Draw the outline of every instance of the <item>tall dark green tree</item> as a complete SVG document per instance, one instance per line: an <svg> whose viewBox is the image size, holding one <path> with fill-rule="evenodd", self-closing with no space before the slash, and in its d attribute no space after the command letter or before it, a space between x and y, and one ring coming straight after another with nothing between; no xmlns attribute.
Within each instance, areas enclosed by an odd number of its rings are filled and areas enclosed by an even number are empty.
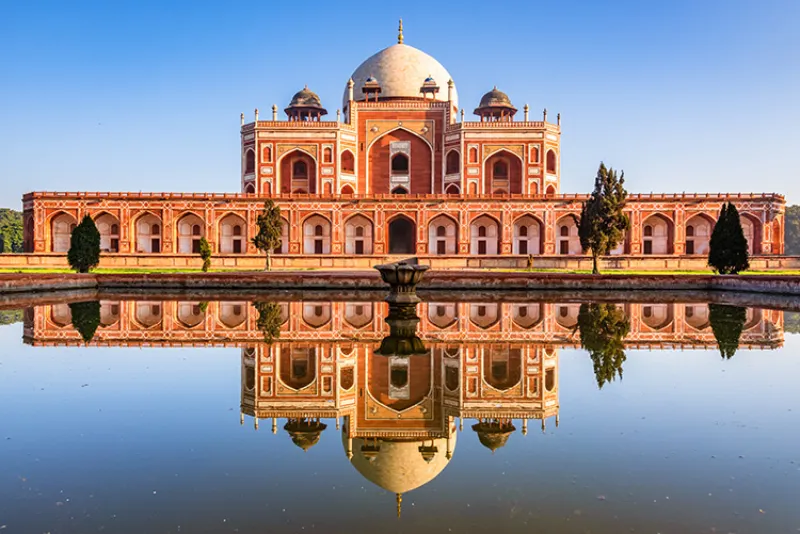
<svg viewBox="0 0 800 534"><path fill-rule="evenodd" d="M599 388L612 381L618 376L622 378L622 366L626 359L624 348L624 341L630 331L630 322L624 311L612 303L583 303L580 308L578 318L578 326L580 334L581 345L590 354L597 383Z"/></svg>
<svg viewBox="0 0 800 534"><path fill-rule="evenodd" d="M606 255L620 244L630 226L629 218L623 211L627 196L627 192L624 186L624 172L619 174L611 168L606 168L602 162L597 172L594 190L588 200L583 203L579 224L579 235L582 248L584 252L592 252L592 274L599 274L598 259Z"/></svg>
<svg viewBox="0 0 800 534"><path fill-rule="evenodd" d="M71 268L80 273L88 273L99 264L100 258L100 233L91 217L87 214L73 231L71 235L70 246L67 256L68 261Z"/></svg>
<svg viewBox="0 0 800 534"><path fill-rule="evenodd" d="M252 238L252 242L257 249L265 253L266 257L266 261L265 270L269 271L271 268L271 255L274 250L281 246L282 222L280 214L280 209L270 198L265 204L262 213L258 216L256 224L258 229L257 234Z"/></svg>
<svg viewBox="0 0 800 534"><path fill-rule="evenodd" d="M749 254L748 243L743 231L739 214L737 209L733 203L729 202L723 205L711 236L709 249L708 264L716 272L720 274L737 274L749 268Z"/></svg>
<svg viewBox="0 0 800 534"><path fill-rule="evenodd" d="M99 301L87 301L79 302L69 303L73 326L80 334L84 342L88 343L92 340L97 329L100 323L100 318L101 306Z"/></svg>
<svg viewBox="0 0 800 534"><path fill-rule="evenodd" d="M210 269L212 252L210 245L205 237L201 237L199 245L199 254L203 262L202 267L202 271L206 272Z"/></svg>
<svg viewBox="0 0 800 534"><path fill-rule="evenodd" d="M281 316L281 310L280 305L274 302L260 301L254 301L252 304L259 314L256 323L257 328L262 332L265 342L270 344L276 339L280 337L280 327L282 323Z"/></svg>
<svg viewBox="0 0 800 534"><path fill-rule="evenodd" d="M785 253L788 255L800 255L800 205L793 205L791 206L787 206L785 216Z"/></svg>
<svg viewBox="0 0 800 534"><path fill-rule="evenodd" d="M731 359L739 347L739 343L746 319L747 312L746 308L738 306L718 304L709 304L709 321L723 359Z"/></svg>

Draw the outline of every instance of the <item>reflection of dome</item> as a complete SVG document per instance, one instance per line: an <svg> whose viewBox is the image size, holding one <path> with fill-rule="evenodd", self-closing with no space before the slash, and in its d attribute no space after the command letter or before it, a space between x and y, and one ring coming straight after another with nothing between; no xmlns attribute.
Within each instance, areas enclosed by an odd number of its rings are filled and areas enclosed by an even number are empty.
<svg viewBox="0 0 800 534"><path fill-rule="evenodd" d="M327 428L327 425L318 421L302 420L289 420L283 428L289 433L294 444L306 451L319 442L321 432Z"/></svg>
<svg viewBox="0 0 800 534"><path fill-rule="evenodd" d="M505 446L510 436L516 429L510 422L479 422L471 427L478 435L479 441L493 452L502 447Z"/></svg>
<svg viewBox="0 0 800 534"><path fill-rule="evenodd" d="M400 494L413 490L433 480L448 465L447 450L447 439L397 441L381 439L377 440L380 450L375 454L363 455L362 448L369 451L375 448L372 439L356 438L352 440L353 455L351 462L362 476L376 485L393 493ZM450 438L450 452L454 450L456 443L456 433L454 428ZM342 432L343 445L347 448L347 434ZM435 448L437 452L431 452Z"/></svg>
<svg viewBox="0 0 800 534"><path fill-rule="evenodd" d="M354 100L364 100L361 90L368 78L375 78L379 81L381 88L381 98L392 97L404 97L421 98L420 88L429 77L444 82L451 79L449 72L435 59L427 54L413 47L399 43L382 50L365 60L354 72L351 77L354 82ZM435 100L447 101L447 92L436 94ZM457 108L458 104L457 92L454 85L453 92L453 103ZM347 105L348 99L348 90L346 86L343 97L343 107Z"/></svg>

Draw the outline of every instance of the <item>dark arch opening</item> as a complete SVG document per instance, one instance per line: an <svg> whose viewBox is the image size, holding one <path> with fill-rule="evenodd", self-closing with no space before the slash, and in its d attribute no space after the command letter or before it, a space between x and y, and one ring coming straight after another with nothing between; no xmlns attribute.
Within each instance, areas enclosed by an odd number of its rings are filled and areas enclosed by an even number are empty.
<svg viewBox="0 0 800 534"><path fill-rule="evenodd" d="M415 224L409 219L405 217L397 217L389 223L389 254L413 254L415 251Z"/></svg>
<svg viewBox="0 0 800 534"><path fill-rule="evenodd" d="M408 157L404 154L395 154L391 160L391 170L392 174L407 174L409 170L409 161Z"/></svg>

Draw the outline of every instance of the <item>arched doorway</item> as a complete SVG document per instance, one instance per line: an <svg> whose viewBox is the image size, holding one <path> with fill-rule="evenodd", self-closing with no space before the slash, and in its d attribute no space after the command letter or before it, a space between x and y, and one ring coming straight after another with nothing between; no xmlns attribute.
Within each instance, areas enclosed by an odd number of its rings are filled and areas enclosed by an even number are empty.
<svg viewBox="0 0 800 534"><path fill-rule="evenodd" d="M415 230L416 230L414 222L403 216L398 216L389 223L389 254L411 254L415 253Z"/></svg>

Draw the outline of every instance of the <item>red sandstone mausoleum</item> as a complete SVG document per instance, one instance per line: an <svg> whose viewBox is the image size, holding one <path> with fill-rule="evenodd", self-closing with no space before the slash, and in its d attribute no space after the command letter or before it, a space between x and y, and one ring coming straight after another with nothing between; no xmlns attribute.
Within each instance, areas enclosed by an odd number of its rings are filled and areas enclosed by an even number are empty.
<svg viewBox="0 0 800 534"><path fill-rule="evenodd" d="M332 118L317 95L306 87L296 93L284 111L287 120L281 120L275 104L268 120L261 120L257 109L253 123L241 119L241 194L194 193L32 192L23 197L26 254L14 261L31 266L65 265L71 230L86 213L94 217L102 237L102 266L195 267L200 238L205 237L213 247L215 267L259 268L264 257L249 243L265 199L273 198L280 207L285 220L283 242L273 262L276 267L368 267L390 255L418 255L435 267L521 266L531 254L536 266L577 268L589 264L581 251L575 219L586 196L561 193L561 119L544 113L532 121L527 103L520 113L507 94L494 87L468 113L478 118L469 122L449 72L431 56L404 43L401 25L397 43L367 58L346 81L340 110ZM712 227L723 202L731 200L739 209L755 267L767 268L783 266L785 197L778 194L630 194L627 208L633 227L613 257L618 267L661 268L704 267Z"/></svg>

